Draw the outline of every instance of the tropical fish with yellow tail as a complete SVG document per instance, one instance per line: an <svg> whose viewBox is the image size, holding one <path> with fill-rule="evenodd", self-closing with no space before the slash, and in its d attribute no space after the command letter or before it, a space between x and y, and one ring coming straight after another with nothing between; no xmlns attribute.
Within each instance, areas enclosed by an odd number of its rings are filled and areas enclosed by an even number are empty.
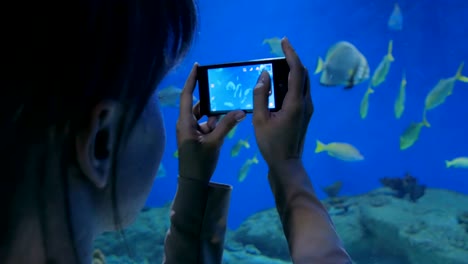
<svg viewBox="0 0 468 264"><path fill-rule="evenodd" d="M314 74L322 73L320 79L320 84L323 86L338 86L342 85L345 89L349 89L358 84L363 82L369 78L369 72L370 72L367 60L363 54L351 43L344 41L340 41L332 46L328 51L324 61L319 56L317 67Z"/></svg>
<svg viewBox="0 0 468 264"><path fill-rule="evenodd" d="M451 95L453 91L454 85L457 80L463 82L468 83L468 77L462 75L462 71L464 67L464 62L462 62L459 67L455 75L455 76L449 78L441 79L437 84L427 95L425 99L425 106L423 116L424 121L429 124L426 117L427 111L431 110L437 107L445 102L447 97Z"/></svg>
<svg viewBox="0 0 468 264"><path fill-rule="evenodd" d="M240 182L244 181L248 174L252 165L254 164L258 164L259 162L259 160L257 158L257 154L255 154L252 159L247 159L242 166L239 172L238 177L238 181Z"/></svg>
<svg viewBox="0 0 468 264"><path fill-rule="evenodd" d="M374 90L369 86L365 93L360 105L360 115L362 119L365 119L368 113L369 103L369 97L373 92L374 94Z"/></svg>
<svg viewBox="0 0 468 264"><path fill-rule="evenodd" d="M250 145L247 139L241 139L232 147L231 152L231 157L235 157L239 155L240 152L243 147L247 149L251 148L250 147Z"/></svg>
<svg viewBox="0 0 468 264"><path fill-rule="evenodd" d="M445 161L446 167L447 168L452 168L450 167L457 168L461 168L468 169L468 157L459 157L450 161L448 160Z"/></svg>
<svg viewBox="0 0 468 264"><path fill-rule="evenodd" d="M270 53L280 57L284 57L285 56L281 45L281 39L277 37L272 37L274 38L265 39L263 40L262 45L268 44L270 48Z"/></svg>
<svg viewBox="0 0 468 264"><path fill-rule="evenodd" d="M351 162L364 160L364 156L360 153L358 149L350 144L341 142L334 142L327 144L322 143L321 141L317 140L317 145L314 153L327 152L329 156L345 161Z"/></svg>
<svg viewBox="0 0 468 264"><path fill-rule="evenodd" d="M423 121L424 122L415 123L417 122L412 122L405 130L400 137L400 150L404 150L407 149L413 145L419 138L419 137L421 130L424 126L429 127L429 124Z"/></svg>
<svg viewBox="0 0 468 264"><path fill-rule="evenodd" d="M405 106L406 94L406 88L407 82L405 72L403 72L403 76L401 82L398 96L395 102L394 108L395 116L398 120L401 117L404 111Z"/></svg>
<svg viewBox="0 0 468 264"><path fill-rule="evenodd" d="M392 54L393 48L393 40L390 40L388 46L388 53L384 56L382 60L379 64L374 73L371 80L372 87L376 87L383 83L385 81L390 69L392 62L395 60Z"/></svg>

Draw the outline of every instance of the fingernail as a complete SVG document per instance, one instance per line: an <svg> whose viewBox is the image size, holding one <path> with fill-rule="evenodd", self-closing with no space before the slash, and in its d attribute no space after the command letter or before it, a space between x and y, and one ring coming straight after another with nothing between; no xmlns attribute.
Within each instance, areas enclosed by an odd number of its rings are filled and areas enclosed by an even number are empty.
<svg viewBox="0 0 468 264"><path fill-rule="evenodd" d="M242 111L237 113L234 115L234 117L238 123L239 122L242 121L246 116L245 112Z"/></svg>
<svg viewBox="0 0 468 264"><path fill-rule="evenodd" d="M262 71L262 73L260 75L256 85L254 88L254 89L261 88L264 84L265 80L264 73L263 75L264 71Z"/></svg>
<svg viewBox="0 0 468 264"><path fill-rule="evenodd" d="M292 48L291 44L288 38L285 36L284 39L285 39L285 43L287 47Z"/></svg>

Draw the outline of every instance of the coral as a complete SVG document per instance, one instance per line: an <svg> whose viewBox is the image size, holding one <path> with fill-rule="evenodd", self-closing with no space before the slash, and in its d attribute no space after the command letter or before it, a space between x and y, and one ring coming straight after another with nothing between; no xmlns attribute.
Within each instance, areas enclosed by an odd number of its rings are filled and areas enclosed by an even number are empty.
<svg viewBox="0 0 468 264"><path fill-rule="evenodd" d="M463 227L468 234L468 210L457 215L457 220L459 224Z"/></svg>
<svg viewBox="0 0 468 264"><path fill-rule="evenodd" d="M381 184L394 190L396 198L403 198L408 197L410 201L415 202L426 193L425 192L426 186L418 184L417 179L409 174L407 173L404 177L400 178L396 177L395 178L389 177L385 177L380 179Z"/></svg>
<svg viewBox="0 0 468 264"><path fill-rule="evenodd" d="M337 197L343 185L341 181L337 181L332 184L328 186L322 188L322 190L326 193L329 198L332 198Z"/></svg>
<svg viewBox="0 0 468 264"><path fill-rule="evenodd" d="M92 264L106 264L106 260L104 255L100 249L95 249L92 256Z"/></svg>

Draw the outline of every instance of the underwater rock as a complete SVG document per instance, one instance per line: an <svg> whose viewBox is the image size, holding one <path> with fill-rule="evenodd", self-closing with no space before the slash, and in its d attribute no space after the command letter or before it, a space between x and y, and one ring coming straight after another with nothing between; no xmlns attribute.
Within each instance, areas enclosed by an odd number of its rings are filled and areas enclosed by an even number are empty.
<svg viewBox="0 0 468 264"><path fill-rule="evenodd" d="M450 245L456 248L468 251L468 236L463 234L450 234L446 236Z"/></svg>
<svg viewBox="0 0 468 264"><path fill-rule="evenodd" d="M289 251L285 236L284 235L282 226L276 209L271 209L269 210L262 211L251 216L243 222L239 228L233 233L232 239L244 245L252 245L266 256L270 258L274 258L283 260L290 261Z"/></svg>
<svg viewBox="0 0 468 264"><path fill-rule="evenodd" d="M391 203L391 199L387 197L381 196L371 196L372 198L368 200L369 204L374 207L379 207L384 206Z"/></svg>
<svg viewBox="0 0 468 264"><path fill-rule="evenodd" d="M244 250L244 246L240 243L231 239L230 240L228 235L226 238L227 238L225 244L225 249L229 251L236 252L242 251ZM228 233L230 233L229 231Z"/></svg>
<svg viewBox="0 0 468 264"><path fill-rule="evenodd" d="M425 194L426 186L418 184L417 179L409 174L407 174L402 178L394 177L396 178L387 177L381 178L380 181L382 185L390 188L395 191L395 196L399 198L403 198L408 197L410 201L415 202Z"/></svg>
<svg viewBox="0 0 468 264"><path fill-rule="evenodd" d="M335 197L324 200L322 203L327 210L330 215L343 215L349 212L350 208L353 204L348 202L347 201L346 199L342 197L338 198L339 197Z"/></svg>
<svg viewBox="0 0 468 264"><path fill-rule="evenodd" d="M254 245L252 245L250 244L245 246L245 251L250 254L255 255L261 255L260 249L259 251Z"/></svg>
<svg viewBox="0 0 468 264"><path fill-rule="evenodd" d="M332 206L338 205L342 204L346 202L346 199L342 197L332 197L334 198L330 198L323 202L326 203Z"/></svg>
<svg viewBox="0 0 468 264"><path fill-rule="evenodd" d="M457 222L463 227L468 234L468 211L465 211L457 215Z"/></svg>
<svg viewBox="0 0 468 264"><path fill-rule="evenodd" d="M342 203L340 204L336 204L328 208L328 213L331 215L344 215L350 212L350 208L353 204L346 203Z"/></svg>
<svg viewBox="0 0 468 264"><path fill-rule="evenodd" d="M468 234L459 227L465 221L468 196L447 190L427 189L425 195L419 199L417 203L387 195L388 189L380 188L367 194L337 199L330 203L328 199L322 202L330 207L350 205L346 213L339 215L331 215L335 227L346 248L356 263L379 263L418 264L422 263L439 264L466 264L468 257ZM289 250L276 209L272 208L254 214L245 220L237 230L228 230L226 234L225 251L223 257L223 264L290 264ZM107 233L99 237L93 245L105 254L107 264L144 263L162 263L164 237L169 226L169 205L164 207L148 209L141 213L135 223L125 229L126 244L119 234L114 232ZM129 245L131 254L126 249L125 244Z"/></svg>
<svg viewBox="0 0 468 264"><path fill-rule="evenodd" d="M413 234L413 235L418 233L425 229L427 226L427 224L423 221L418 221L414 223L412 223L410 224L405 227L404 232L408 234Z"/></svg>
<svg viewBox="0 0 468 264"><path fill-rule="evenodd" d="M117 232L106 232L94 241L94 248L99 248L106 256L107 264L120 263L145 263L145 261L152 263L162 263L162 259L164 250L164 241L170 222L169 216L170 214L170 202L163 207L147 209L141 212L135 222L124 230L126 241L124 241L121 234ZM132 255L133 259L124 262L127 257ZM129 253L127 246L131 249Z"/></svg>
<svg viewBox="0 0 468 264"><path fill-rule="evenodd" d="M232 252L226 251L223 255L223 259L222 263L225 264L291 264L291 262L289 262L272 258L267 257L262 255L253 255L243 252Z"/></svg>

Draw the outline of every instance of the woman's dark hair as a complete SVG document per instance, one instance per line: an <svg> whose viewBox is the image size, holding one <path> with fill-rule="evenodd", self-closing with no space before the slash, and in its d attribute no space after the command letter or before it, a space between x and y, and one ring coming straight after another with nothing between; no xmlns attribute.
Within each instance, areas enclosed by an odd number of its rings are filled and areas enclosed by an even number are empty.
<svg viewBox="0 0 468 264"><path fill-rule="evenodd" d="M29 210L35 210L46 216L48 211L43 194L52 191L67 193L66 166L74 161L74 135L85 126L93 108L103 100L115 100L121 103L127 114L122 117L119 143L124 144L126 137L162 78L184 56L191 44L197 23L196 8L193 0L62 0L58 1L10 1L1 8L8 14L7 21L2 21L2 62L0 106L0 163L3 170L0 187L0 200L7 215L0 218L0 262L5 259L18 228L18 220ZM44 244L47 251L49 241L45 237ZM114 210L117 210L114 187ZM49 229L54 227L43 225L42 229ZM59 186L54 182L53 177L59 180Z"/></svg>

